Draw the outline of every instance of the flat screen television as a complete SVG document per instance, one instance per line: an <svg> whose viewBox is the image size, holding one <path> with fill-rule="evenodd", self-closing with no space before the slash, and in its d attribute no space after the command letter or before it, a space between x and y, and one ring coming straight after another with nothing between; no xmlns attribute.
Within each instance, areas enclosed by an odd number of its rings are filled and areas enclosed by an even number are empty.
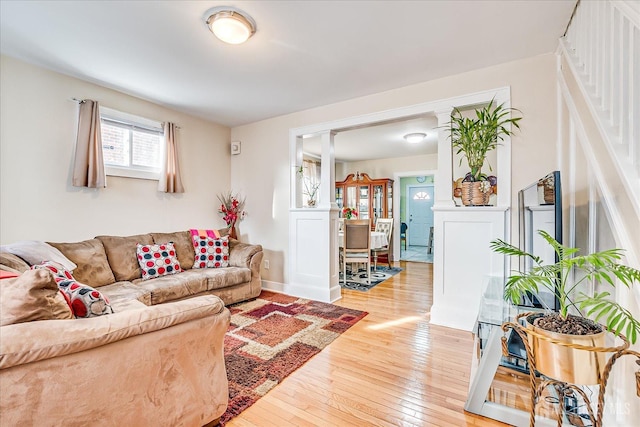
<svg viewBox="0 0 640 427"><path fill-rule="evenodd" d="M562 205L560 171L553 171L520 191L518 195L519 229L520 249L538 256L546 263L554 263L558 261L556 253L547 242L538 234L538 230L544 230L562 244ZM557 311L559 306L556 296L551 292L541 288L538 297L530 295L524 298L520 305L529 307L544 308ZM533 261L527 257L520 257L520 267L521 271L527 271L532 267Z"/></svg>

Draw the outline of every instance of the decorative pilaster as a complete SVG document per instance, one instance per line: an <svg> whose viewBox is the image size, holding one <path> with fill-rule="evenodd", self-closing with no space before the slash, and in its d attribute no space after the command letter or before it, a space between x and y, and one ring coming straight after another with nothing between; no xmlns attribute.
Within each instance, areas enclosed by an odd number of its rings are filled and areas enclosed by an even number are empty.
<svg viewBox="0 0 640 427"><path fill-rule="evenodd" d="M337 208L337 205L335 201L335 159L334 138L336 133L333 131L326 131L321 134L321 145L322 149L321 166L320 206L327 208Z"/></svg>
<svg viewBox="0 0 640 427"><path fill-rule="evenodd" d="M436 186L435 187L435 196L434 207L452 207L456 205L453 200L452 189L453 172L452 163L453 159L448 125L451 119L452 107L449 107L435 111L436 116L438 120L438 168L435 177Z"/></svg>

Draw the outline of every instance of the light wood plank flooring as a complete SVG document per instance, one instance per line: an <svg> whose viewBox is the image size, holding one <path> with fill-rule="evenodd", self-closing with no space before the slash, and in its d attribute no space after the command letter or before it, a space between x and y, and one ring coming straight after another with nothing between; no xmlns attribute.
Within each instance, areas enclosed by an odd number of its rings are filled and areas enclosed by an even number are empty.
<svg viewBox="0 0 640 427"><path fill-rule="evenodd" d="M398 262L403 271L367 292L343 290L339 305L369 312L367 316L239 416L228 423L229 427L256 426L261 427L320 426L504 426L505 424L464 412L463 407L467 395L473 339L470 333L429 324L429 312L432 302L432 264L424 263Z"/></svg>

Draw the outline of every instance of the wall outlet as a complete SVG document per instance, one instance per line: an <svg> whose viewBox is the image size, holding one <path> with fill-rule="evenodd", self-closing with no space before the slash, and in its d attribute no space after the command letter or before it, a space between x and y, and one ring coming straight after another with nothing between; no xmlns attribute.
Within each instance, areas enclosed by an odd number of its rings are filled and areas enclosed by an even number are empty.
<svg viewBox="0 0 640 427"><path fill-rule="evenodd" d="M267 271L270 267L270 263L269 260L264 260L264 267Z"/></svg>

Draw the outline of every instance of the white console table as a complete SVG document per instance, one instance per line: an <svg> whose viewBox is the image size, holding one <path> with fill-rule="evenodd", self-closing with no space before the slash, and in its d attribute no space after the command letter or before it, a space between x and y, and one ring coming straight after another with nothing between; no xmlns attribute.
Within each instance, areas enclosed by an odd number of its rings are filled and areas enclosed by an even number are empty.
<svg viewBox="0 0 640 427"><path fill-rule="evenodd" d="M468 398L465 404L464 410L519 427L529 427L530 413L516 408L489 401L487 398L499 366L503 360L501 340L503 333L501 326L504 321L512 320L522 311L533 311L531 307L516 307L504 301L502 297L504 281L502 277L490 276L483 280L483 290L480 300L478 315L474 330L475 334L474 347ZM557 421L542 417L536 415L536 426L546 427L557 426ZM528 371L524 375L528 378Z"/></svg>

